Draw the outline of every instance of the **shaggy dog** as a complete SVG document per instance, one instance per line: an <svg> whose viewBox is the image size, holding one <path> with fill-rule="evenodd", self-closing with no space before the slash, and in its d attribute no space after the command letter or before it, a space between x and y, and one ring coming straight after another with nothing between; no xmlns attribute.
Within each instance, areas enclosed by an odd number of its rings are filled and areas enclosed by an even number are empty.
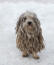
<svg viewBox="0 0 54 65"><path fill-rule="evenodd" d="M33 54L31 55L36 59L38 59L40 57L36 54L44 48L43 40L42 31L40 24L40 22L35 13L27 11L27 12L24 13L20 16L18 22L17 20L16 29L16 36L17 34L16 41L17 46L22 52L22 56L25 57L29 55L29 54Z"/></svg>

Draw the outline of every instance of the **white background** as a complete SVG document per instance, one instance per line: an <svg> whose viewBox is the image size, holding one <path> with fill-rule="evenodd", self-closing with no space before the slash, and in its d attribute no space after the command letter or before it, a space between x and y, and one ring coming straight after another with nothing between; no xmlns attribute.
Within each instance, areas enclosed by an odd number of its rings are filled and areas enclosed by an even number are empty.
<svg viewBox="0 0 54 65"><path fill-rule="evenodd" d="M4 1L6 2L0 2L0 65L54 65L54 4L50 3L43 3L41 2L42 3L38 2L40 3L36 2L37 3L33 2L15 2L17 3L13 2L8 2ZM41 23L41 26L43 30L43 34L44 38L45 49L40 53L39 52L40 59L38 60L33 59L32 56L26 57L28 58L24 58L21 56L21 52L16 48L16 38L15 29L16 23L18 19L18 18L20 15L21 14L26 11L28 10L28 11L32 11L36 13Z"/></svg>
<svg viewBox="0 0 54 65"><path fill-rule="evenodd" d="M4 1L13 2L23 2L21 1L27 2L32 1L37 2L48 3L54 3L54 0L0 0L0 2L6 2Z"/></svg>

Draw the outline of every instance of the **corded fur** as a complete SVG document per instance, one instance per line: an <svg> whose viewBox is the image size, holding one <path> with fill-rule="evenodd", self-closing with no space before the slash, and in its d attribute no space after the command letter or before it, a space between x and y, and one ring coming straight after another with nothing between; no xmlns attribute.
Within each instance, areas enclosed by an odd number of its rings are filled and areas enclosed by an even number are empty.
<svg viewBox="0 0 54 65"><path fill-rule="evenodd" d="M40 26L40 22L35 14L35 13L30 12L26 12L24 13L20 16L18 22L17 20L16 29L16 43L18 48L22 51L27 51L28 53L32 53L33 51L37 52L41 51L44 47L44 43L43 42L44 40L42 34L42 30ZM33 32L32 34L32 32L30 33L26 31L25 30L23 27L23 23L25 22L21 22L26 20L23 20L23 19L26 14L26 17L30 16L30 17L34 20L32 21L35 21L35 26L36 24L35 28L36 28ZM33 14L33 18L32 17ZM31 14L32 15L30 15L30 14Z"/></svg>

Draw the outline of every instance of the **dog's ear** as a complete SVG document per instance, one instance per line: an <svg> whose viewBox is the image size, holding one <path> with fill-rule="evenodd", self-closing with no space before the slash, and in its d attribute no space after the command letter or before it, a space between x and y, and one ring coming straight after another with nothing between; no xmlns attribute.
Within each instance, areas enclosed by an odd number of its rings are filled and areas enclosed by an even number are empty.
<svg viewBox="0 0 54 65"><path fill-rule="evenodd" d="M22 17L20 15L19 19L16 24L16 35L18 31L21 23L22 21Z"/></svg>
<svg viewBox="0 0 54 65"><path fill-rule="evenodd" d="M39 34L38 38L39 38L40 43L42 43L44 39L43 38L42 33L42 29L40 28L39 32L40 30Z"/></svg>
<svg viewBox="0 0 54 65"><path fill-rule="evenodd" d="M35 15L34 19L35 18L36 25L37 27L38 35L39 43L42 44L43 44L44 39L42 34L42 30L41 25L39 20ZM41 46L44 48L44 45Z"/></svg>
<svg viewBox="0 0 54 65"><path fill-rule="evenodd" d="M38 36L39 42L39 43L41 46L40 45L41 49L45 48L44 44L43 40L44 42L44 39L42 33L42 29L40 27L40 31Z"/></svg>
<svg viewBox="0 0 54 65"><path fill-rule="evenodd" d="M25 18L23 13L19 18L18 22L17 20L16 29L16 33L17 33L19 28L21 24L24 24L22 23L26 20L26 16Z"/></svg>

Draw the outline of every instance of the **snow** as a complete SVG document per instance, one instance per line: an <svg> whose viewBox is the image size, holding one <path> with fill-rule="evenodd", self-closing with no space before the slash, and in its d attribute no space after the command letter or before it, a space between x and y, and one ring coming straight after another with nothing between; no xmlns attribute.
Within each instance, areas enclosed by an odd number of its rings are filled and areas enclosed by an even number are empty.
<svg viewBox="0 0 54 65"><path fill-rule="evenodd" d="M14 3L21 2L27 2L31 1L36 2L47 3L54 3L54 0L0 0L0 2L6 2L4 1L12 2L16 2Z"/></svg>
<svg viewBox="0 0 54 65"><path fill-rule="evenodd" d="M9 2L11 3L5 2L4 3L0 3L0 65L54 65L54 4L49 4L51 3L47 4L39 3L31 2L23 3L25 2L17 3L13 3ZM15 28L17 20L21 13L25 12L26 10L36 12L37 15L41 23L41 27L42 25L44 39L45 41L44 40L45 45L45 49L40 53L39 52L40 59L38 60L33 59L32 56L31 56L24 58L21 56L21 52L16 48L16 39Z"/></svg>

